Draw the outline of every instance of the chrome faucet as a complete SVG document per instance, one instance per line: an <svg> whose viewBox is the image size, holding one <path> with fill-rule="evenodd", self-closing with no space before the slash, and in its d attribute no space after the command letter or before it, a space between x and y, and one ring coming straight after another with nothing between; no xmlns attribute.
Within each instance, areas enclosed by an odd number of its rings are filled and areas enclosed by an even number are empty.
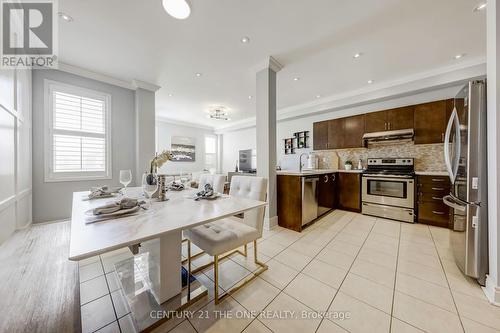
<svg viewBox="0 0 500 333"><path fill-rule="evenodd" d="M307 157L308 153L302 153L299 158L299 171L301 174L303 166L302 163L302 156L306 155Z"/></svg>

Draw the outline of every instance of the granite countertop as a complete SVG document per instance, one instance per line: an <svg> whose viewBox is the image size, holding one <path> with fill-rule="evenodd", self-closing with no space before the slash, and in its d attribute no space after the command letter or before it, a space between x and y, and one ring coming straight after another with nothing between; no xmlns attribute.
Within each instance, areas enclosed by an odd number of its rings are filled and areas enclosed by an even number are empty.
<svg viewBox="0 0 500 333"><path fill-rule="evenodd" d="M304 170L301 172L294 170L281 170L277 171L277 175L301 176L316 175L339 172L350 173L360 173L364 171L364 170L355 169L351 170L345 170L323 169L317 169L315 170Z"/></svg>
<svg viewBox="0 0 500 333"><path fill-rule="evenodd" d="M438 176L448 176L448 172L446 171L415 171L415 174L417 175L421 175Z"/></svg>

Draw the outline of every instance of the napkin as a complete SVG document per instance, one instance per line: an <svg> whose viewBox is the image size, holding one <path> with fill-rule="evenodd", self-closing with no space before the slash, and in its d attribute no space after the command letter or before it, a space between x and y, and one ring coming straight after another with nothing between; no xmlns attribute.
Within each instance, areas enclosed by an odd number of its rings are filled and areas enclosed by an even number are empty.
<svg viewBox="0 0 500 333"><path fill-rule="evenodd" d="M89 199L96 199L102 197L108 197L115 193L119 192L119 188L111 189L108 188L108 186L102 186L100 187L95 187L91 188L91 192L88 196Z"/></svg>
<svg viewBox="0 0 500 333"><path fill-rule="evenodd" d="M93 215L97 215L108 214L116 212L123 209L129 209L138 206L140 206L145 203L144 201L140 201L136 199L126 198L124 198L119 201L100 206L93 209Z"/></svg>
<svg viewBox="0 0 500 333"><path fill-rule="evenodd" d="M214 191L212 186L209 184L205 184L204 188L205 189L201 191L196 193L196 197L199 198L204 198L211 197L214 195Z"/></svg>

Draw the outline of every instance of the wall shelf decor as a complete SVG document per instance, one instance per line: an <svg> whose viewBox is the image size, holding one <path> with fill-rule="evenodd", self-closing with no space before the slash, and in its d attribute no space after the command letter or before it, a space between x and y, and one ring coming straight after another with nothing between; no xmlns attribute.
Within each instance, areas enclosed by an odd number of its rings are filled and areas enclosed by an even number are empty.
<svg viewBox="0 0 500 333"><path fill-rule="evenodd" d="M295 132L293 137L284 139L284 151L285 155L291 154L295 154L296 149L300 149L309 148L309 131L303 131L299 132Z"/></svg>

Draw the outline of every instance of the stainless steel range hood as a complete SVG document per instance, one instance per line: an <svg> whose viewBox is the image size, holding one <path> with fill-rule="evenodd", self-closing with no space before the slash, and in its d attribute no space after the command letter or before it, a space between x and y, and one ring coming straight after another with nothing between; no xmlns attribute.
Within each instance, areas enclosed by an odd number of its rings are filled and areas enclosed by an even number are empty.
<svg viewBox="0 0 500 333"><path fill-rule="evenodd" d="M363 142L365 146L372 145L378 145L400 143L409 142L413 141L414 137L414 129L404 129L402 130L384 131L380 132L366 133L363 136Z"/></svg>

